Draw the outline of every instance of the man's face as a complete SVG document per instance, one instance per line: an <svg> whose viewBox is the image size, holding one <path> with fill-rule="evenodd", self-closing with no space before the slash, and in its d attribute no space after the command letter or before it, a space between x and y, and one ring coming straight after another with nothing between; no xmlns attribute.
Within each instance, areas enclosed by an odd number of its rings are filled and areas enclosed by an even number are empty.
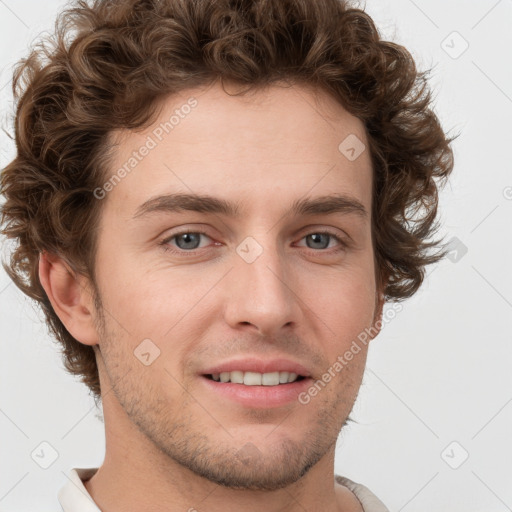
<svg viewBox="0 0 512 512"><path fill-rule="evenodd" d="M110 430L122 437L139 436L129 449L147 451L148 444L159 454L215 482L236 488L275 489L293 483L332 449L357 396L366 360L366 345L305 405L298 400L350 347L353 341L376 320L376 289L371 232L371 197L372 173L368 149L354 160L354 151L338 148L349 135L366 143L363 125L324 93L297 86L287 88L275 87L240 97L229 96L218 86L192 90L166 100L155 124L137 133L119 133L111 174L132 159L129 173L105 195L98 241L96 277L103 310L98 312L99 361L102 390L114 389L102 399ZM238 206L238 213L165 208L140 208L148 199L171 194L207 195ZM342 207L292 210L296 203L335 195L346 199ZM243 377L248 384L213 381L222 370L234 370L233 381ZM281 379L294 370L302 376L297 382L275 385L276 371ZM271 385L250 386L260 378L259 373L275 374L262 378Z"/></svg>

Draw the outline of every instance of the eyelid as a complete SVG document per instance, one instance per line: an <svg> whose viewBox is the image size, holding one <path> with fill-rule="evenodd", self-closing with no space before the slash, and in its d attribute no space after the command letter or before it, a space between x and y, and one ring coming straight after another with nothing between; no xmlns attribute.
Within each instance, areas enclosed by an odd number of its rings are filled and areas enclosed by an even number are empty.
<svg viewBox="0 0 512 512"><path fill-rule="evenodd" d="M349 238L351 237L344 230L339 227L322 224L311 224L304 227L299 230L299 234L303 232L307 234L314 233L321 233L325 232L340 237L345 236Z"/></svg>

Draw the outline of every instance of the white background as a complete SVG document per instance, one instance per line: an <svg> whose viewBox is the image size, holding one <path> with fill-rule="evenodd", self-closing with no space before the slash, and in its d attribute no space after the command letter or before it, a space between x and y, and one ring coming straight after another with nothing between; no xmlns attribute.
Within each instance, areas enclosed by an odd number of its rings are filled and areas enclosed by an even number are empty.
<svg viewBox="0 0 512 512"><path fill-rule="evenodd" d="M352 416L359 422L345 429L338 443L336 472L366 485L393 511L503 512L512 509L512 336L510 327L512 316L512 165L510 155L512 143L512 0L451 1L431 0L367 0L366 8L385 37L408 47L421 69L434 67L432 79L436 100L436 110L446 130L462 133L454 145L456 165L452 179L441 195L442 233L448 241L457 236L459 253L429 269L426 283L371 345L367 372ZM0 440L0 511L60 511L56 495L71 468L100 466L104 456L104 428L84 385L64 372L56 346L47 333L42 316L0 270L0 280ZM26 53L27 46L40 31L50 29L62 1L0 0L0 101L2 126L6 126L12 107L10 84L13 63ZM51 444L60 456L48 469L41 469L30 456L43 440ZM13 144L3 132L0 136L0 167L14 156ZM466 40L470 47L460 55Z"/></svg>

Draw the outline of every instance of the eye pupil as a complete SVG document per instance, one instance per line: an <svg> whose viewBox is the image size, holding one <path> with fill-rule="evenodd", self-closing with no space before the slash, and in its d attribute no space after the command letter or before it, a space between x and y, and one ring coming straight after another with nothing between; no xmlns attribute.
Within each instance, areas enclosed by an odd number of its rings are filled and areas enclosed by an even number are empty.
<svg viewBox="0 0 512 512"><path fill-rule="evenodd" d="M320 243L321 247L312 247L316 249L320 248L324 249L328 247L329 243L329 239L330 235L322 233L313 233L315 234L308 235L308 238L312 240L315 244ZM320 237L323 237L325 243L322 244L322 238Z"/></svg>
<svg viewBox="0 0 512 512"><path fill-rule="evenodd" d="M176 243L180 249L195 249L198 247L201 235L198 233L184 233L176 237ZM181 242L185 242L184 246ZM188 244L192 244L192 248L190 245Z"/></svg>

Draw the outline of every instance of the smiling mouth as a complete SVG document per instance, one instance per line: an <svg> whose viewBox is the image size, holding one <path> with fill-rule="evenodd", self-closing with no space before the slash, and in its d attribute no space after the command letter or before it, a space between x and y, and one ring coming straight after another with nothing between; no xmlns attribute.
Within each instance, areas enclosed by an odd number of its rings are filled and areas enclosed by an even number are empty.
<svg viewBox="0 0 512 512"><path fill-rule="evenodd" d="M305 379L305 377L292 372L277 372L261 373L255 372L231 371L204 375L204 377L217 382L239 384L247 386L280 386L300 381Z"/></svg>

